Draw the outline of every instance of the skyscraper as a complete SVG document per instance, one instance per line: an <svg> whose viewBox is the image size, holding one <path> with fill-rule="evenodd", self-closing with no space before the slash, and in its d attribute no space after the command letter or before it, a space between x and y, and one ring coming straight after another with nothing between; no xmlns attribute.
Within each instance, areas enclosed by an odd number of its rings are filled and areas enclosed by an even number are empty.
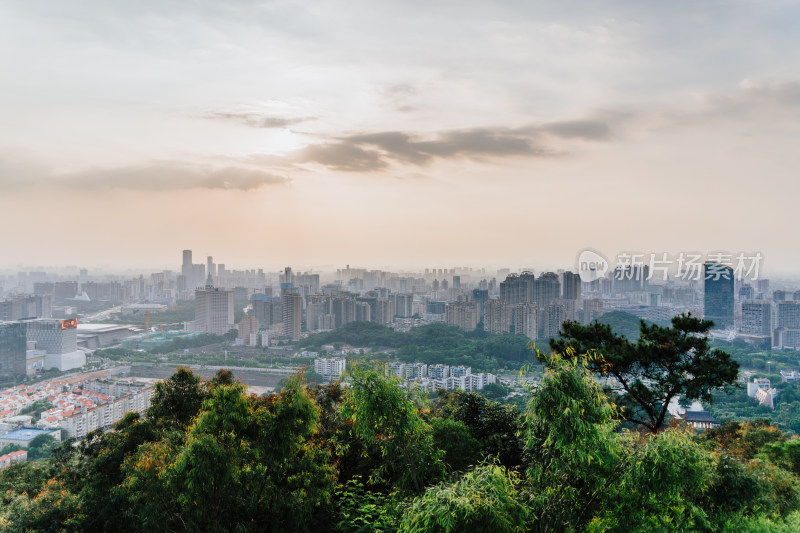
<svg viewBox="0 0 800 533"><path fill-rule="evenodd" d="M546 307L554 301L560 298L561 290L559 278L557 274L553 272L547 272L536 278L534 285L534 302L541 308Z"/></svg>
<svg viewBox="0 0 800 533"><path fill-rule="evenodd" d="M704 311L705 319L713 321L716 328L722 329L733 327L734 323L734 276L732 267L707 261L704 265Z"/></svg>
<svg viewBox="0 0 800 533"><path fill-rule="evenodd" d="M302 321L302 313L303 299L301 295L292 290L285 290L282 294L281 299L283 318L283 334L293 340L298 340L300 337Z"/></svg>
<svg viewBox="0 0 800 533"><path fill-rule="evenodd" d="M195 289L195 321L191 325L192 330L219 335L223 335L236 327L234 321L234 291L213 287L210 282L203 288Z"/></svg>
<svg viewBox="0 0 800 533"><path fill-rule="evenodd" d="M25 376L26 372L26 350L27 342L25 325L17 322L11 323L0 322L0 377L5 379L12 378L19 378Z"/></svg>
<svg viewBox="0 0 800 533"><path fill-rule="evenodd" d="M563 299L568 300L580 300L581 290L581 282L580 275L569 271L563 272L563 283L562 287L563 293Z"/></svg>

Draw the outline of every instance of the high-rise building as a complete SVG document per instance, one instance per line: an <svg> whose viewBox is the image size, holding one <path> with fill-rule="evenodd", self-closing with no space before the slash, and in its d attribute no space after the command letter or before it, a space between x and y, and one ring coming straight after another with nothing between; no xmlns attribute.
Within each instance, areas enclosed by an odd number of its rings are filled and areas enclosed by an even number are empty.
<svg viewBox="0 0 800 533"><path fill-rule="evenodd" d="M246 315L241 319L237 325L237 337L241 339L245 345L250 345L251 335L259 332L259 323L257 318L253 315Z"/></svg>
<svg viewBox="0 0 800 533"><path fill-rule="evenodd" d="M767 301L763 300L745 300L742 304L742 326L740 332L745 335L766 336L772 336L772 331L771 323L772 313L771 304Z"/></svg>
<svg viewBox="0 0 800 533"><path fill-rule="evenodd" d="M454 302L446 304L446 322L448 326L453 326L468 331L472 331L477 327L479 315L478 306L476 302Z"/></svg>
<svg viewBox="0 0 800 533"><path fill-rule="evenodd" d="M56 368L61 371L83 367L86 363L85 353L77 348L77 319L62 320L58 319L36 319L22 322L26 329L27 341L35 343L35 349L46 352L44 365L45 369Z"/></svg>
<svg viewBox="0 0 800 533"><path fill-rule="evenodd" d="M199 288L195 290L195 322L190 324L191 330L220 335L224 335L236 327L234 321L234 291L215 287L209 279L205 288Z"/></svg>
<svg viewBox="0 0 800 533"><path fill-rule="evenodd" d="M314 371L322 377L326 381L336 381L341 379L345 372L346 368L346 360L343 358L320 358L314 360Z"/></svg>
<svg viewBox="0 0 800 533"><path fill-rule="evenodd" d="M534 297L533 301L541 308L548 306L555 300L559 299L561 294L561 290L559 278L557 274L552 272L547 272L536 278L534 285Z"/></svg>
<svg viewBox="0 0 800 533"><path fill-rule="evenodd" d="M322 328L320 320L324 315L328 314L328 309L327 300L322 297L316 296L310 299L306 306L306 331L318 331Z"/></svg>
<svg viewBox="0 0 800 533"><path fill-rule="evenodd" d="M398 293L394 295L395 303L395 312L396 316L405 318L413 316L413 294L409 293Z"/></svg>
<svg viewBox="0 0 800 533"><path fill-rule="evenodd" d="M514 324L514 332L519 335L523 335L534 341L538 335L537 312L537 306L534 304L517 304L513 310Z"/></svg>
<svg viewBox="0 0 800 533"><path fill-rule="evenodd" d="M16 296L2 300L0 300L0 320L5 321L14 321L23 319L38 318L52 318L52 296L48 294L42 294L34 296Z"/></svg>
<svg viewBox="0 0 800 533"><path fill-rule="evenodd" d="M193 286L192 255L192 250L183 250L182 254L182 258L181 273L185 278L188 286Z"/></svg>
<svg viewBox="0 0 800 533"><path fill-rule="evenodd" d="M216 267L215 269L216 266L213 261L213 257L208 255L207 260L207 274L213 278L217 276Z"/></svg>
<svg viewBox="0 0 800 533"><path fill-rule="evenodd" d="M283 334L293 340L298 340L300 337L302 321L302 313L303 299L301 295L291 290L284 290L281 299L283 318Z"/></svg>
<svg viewBox="0 0 800 533"><path fill-rule="evenodd" d="M564 307L558 304L549 304L543 308L540 330L540 338L544 338L557 337L562 324L566 321L566 315Z"/></svg>
<svg viewBox="0 0 800 533"><path fill-rule="evenodd" d="M566 300L580 300L581 292L581 280L580 275L569 271L563 272L563 281L562 288L563 294L562 298Z"/></svg>
<svg viewBox="0 0 800 533"><path fill-rule="evenodd" d="M485 310L485 304L489 299L489 293L488 289L473 289L472 294L472 300L478 303L479 307L479 318L482 322L484 320Z"/></svg>
<svg viewBox="0 0 800 533"><path fill-rule="evenodd" d="M754 287L748 284L745 284L740 287L739 292L739 300L742 301L747 300L751 300L755 298L755 292Z"/></svg>
<svg viewBox="0 0 800 533"><path fill-rule="evenodd" d="M510 333L513 322L513 305L504 303L501 299L490 299L486 301L484 308L484 330L493 334L499 334ZM515 304L518 305L525 305L523 304Z"/></svg>
<svg viewBox="0 0 800 533"><path fill-rule="evenodd" d="M778 301L776 305L777 309L777 327L794 328L800 328L800 302L792 301Z"/></svg>
<svg viewBox="0 0 800 533"><path fill-rule="evenodd" d="M500 283L500 300L508 304L528 303L535 301L535 290L534 286L536 279L532 273L526 271L519 275L513 274L508 275L503 282Z"/></svg>
<svg viewBox="0 0 800 533"><path fill-rule="evenodd" d="M0 322L0 376L4 379L17 379L26 376L26 352L27 342L25 325L18 322Z"/></svg>
<svg viewBox="0 0 800 533"><path fill-rule="evenodd" d="M583 306L582 317L582 323L589 323L599 318L603 313L603 299L587 299L582 302Z"/></svg>
<svg viewBox="0 0 800 533"><path fill-rule="evenodd" d="M705 319L713 321L716 328L723 329L734 326L734 276L732 267L707 261L704 265L704 313Z"/></svg>

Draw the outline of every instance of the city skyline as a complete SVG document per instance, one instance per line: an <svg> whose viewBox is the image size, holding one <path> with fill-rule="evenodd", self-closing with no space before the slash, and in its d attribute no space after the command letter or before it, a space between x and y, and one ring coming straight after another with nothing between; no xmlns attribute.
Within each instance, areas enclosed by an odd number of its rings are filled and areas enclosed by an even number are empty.
<svg viewBox="0 0 800 533"><path fill-rule="evenodd" d="M789 2L642 5L630 2L535 5L462 3L417 6L385 3L195 3L144 2L123 6L91 1L77 6L51 1L0 5L5 27L0 65L8 75L0 87L0 191L0 219L5 227L0 264L63 264L120 269L171 265L173 250L187 248L227 258L230 264L409 266L431 264L568 268L587 246L611 255L624 250L677 253L682 250L761 252L769 276L793 274L795 257L781 228L792 227L796 179L800 70L794 26L800 7Z"/></svg>

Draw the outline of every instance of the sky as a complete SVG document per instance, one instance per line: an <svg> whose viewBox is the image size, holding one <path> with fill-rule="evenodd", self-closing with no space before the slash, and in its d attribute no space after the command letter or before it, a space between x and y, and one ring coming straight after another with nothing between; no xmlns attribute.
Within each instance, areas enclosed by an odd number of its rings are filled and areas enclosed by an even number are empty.
<svg viewBox="0 0 800 533"><path fill-rule="evenodd" d="M569 268L586 247L604 253L761 252L767 272L795 273L800 123L800 3L784 1L736 1L384 2L373 0L278 2L243 1L64 1L0 2L0 265L59 265L178 268L182 248L213 257L230 268L355 266L400 268L466 266Z"/></svg>

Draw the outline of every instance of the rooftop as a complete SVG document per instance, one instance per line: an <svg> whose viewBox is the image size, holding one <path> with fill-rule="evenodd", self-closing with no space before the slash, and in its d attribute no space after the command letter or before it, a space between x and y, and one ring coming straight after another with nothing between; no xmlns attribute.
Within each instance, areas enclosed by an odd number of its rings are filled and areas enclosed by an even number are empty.
<svg viewBox="0 0 800 533"><path fill-rule="evenodd" d="M26 441L31 440L39 435L48 434L52 433L52 430L46 430L31 428L22 428L0 436L3 440L17 440Z"/></svg>

